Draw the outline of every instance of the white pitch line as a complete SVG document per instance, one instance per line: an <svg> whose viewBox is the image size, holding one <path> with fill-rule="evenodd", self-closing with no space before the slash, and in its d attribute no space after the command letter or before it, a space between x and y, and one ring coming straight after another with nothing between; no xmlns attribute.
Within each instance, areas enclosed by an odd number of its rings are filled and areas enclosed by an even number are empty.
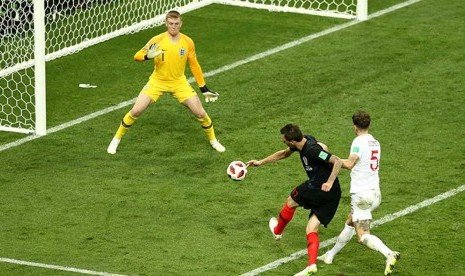
<svg viewBox="0 0 465 276"><path fill-rule="evenodd" d="M415 205L412 205L402 210L392 214L387 215L378 220L374 221L371 225L371 228L373 228L407 215L429 206L433 204L443 200L456 195L461 192L465 191L465 184L459 187L429 199L423 201ZM305 249L294 253L287 257L279 259L266 265L245 273L240 276L250 276L257 275L261 273L265 272L278 267L283 264L293 261L299 258L307 255L307 249ZM336 242L337 237L333 237L320 243L320 248L323 248L333 244Z"/></svg>
<svg viewBox="0 0 465 276"><path fill-rule="evenodd" d="M363 21L354 20L328 29L299 39L247 58L205 73L204 76L208 77L231 70L242 65L261 59L271 55L305 43L315 39L341 30L354 25L365 22ZM70 127L111 112L133 104L135 100L135 98L116 105L90 114L72 121L47 129L47 135ZM372 19L381 16L385 14L421 1L423 0L411 0L374 13L368 16L368 19ZM0 152L20 145L33 140L43 137L44 136L31 135L24 138L0 146ZM189 78L189 82L193 82L193 78Z"/></svg>
<svg viewBox="0 0 465 276"><path fill-rule="evenodd" d="M55 270L67 271L72 272L84 274L94 275L107 276L126 276L122 274L118 274L103 272L99 272L90 270L80 269L69 267L54 265L45 264L18 260L6 258L0 258L0 262L2 262L16 264L28 266L38 267L50 269Z"/></svg>
<svg viewBox="0 0 465 276"><path fill-rule="evenodd" d="M106 114L124 107L134 103L135 102L135 98L130 100L126 101L114 106L89 114L85 116L69 122L51 128L47 130L47 135L70 127L81 123L97 117ZM33 140L40 138L45 136L30 135L24 138L16 140L16 141L2 145L0 147L0 152L20 145Z"/></svg>

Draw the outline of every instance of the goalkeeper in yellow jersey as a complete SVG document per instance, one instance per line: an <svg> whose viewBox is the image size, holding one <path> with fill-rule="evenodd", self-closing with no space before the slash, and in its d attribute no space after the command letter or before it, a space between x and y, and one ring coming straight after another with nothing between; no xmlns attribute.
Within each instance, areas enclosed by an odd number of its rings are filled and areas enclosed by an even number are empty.
<svg viewBox="0 0 465 276"><path fill-rule="evenodd" d="M180 13L176 11L169 11L166 16L166 23L167 31L151 38L145 46L135 54L134 59L137 61L154 60L154 70L148 81L139 94L133 107L123 118L118 129L107 150L108 153L115 154L118 146L122 138L142 113L164 93L171 93L178 101L184 105L196 116L204 131L211 145L217 152L225 152L225 147L219 143L216 138L213 126L212 121L204 109L200 100L197 94L188 82L185 73L186 62L189 63L190 69L205 98L205 102L213 102L217 100L219 94L208 89L206 85L200 65L197 60L196 56L194 43L191 38L181 33L182 19Z"/></svg>

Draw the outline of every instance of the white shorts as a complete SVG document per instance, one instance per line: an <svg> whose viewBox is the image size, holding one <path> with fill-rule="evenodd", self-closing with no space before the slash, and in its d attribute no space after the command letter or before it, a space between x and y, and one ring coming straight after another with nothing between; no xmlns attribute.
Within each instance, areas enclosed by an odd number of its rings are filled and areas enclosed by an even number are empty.
<svg viewBox="0 0 465 276"><path fill-rule="evenodd" d="M381 201L381 194L380 190L367 190L359 193L351 194L351 201L352 221L356 222L364 220L372 220L372 212L380 205Z"/></svg>

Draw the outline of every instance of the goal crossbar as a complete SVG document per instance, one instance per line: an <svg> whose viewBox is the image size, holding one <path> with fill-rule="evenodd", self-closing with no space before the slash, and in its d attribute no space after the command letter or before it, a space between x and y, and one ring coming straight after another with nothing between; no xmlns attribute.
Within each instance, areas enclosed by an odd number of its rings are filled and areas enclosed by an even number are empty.
<svg viewBox="0 0 465 276"><path fill-rule="evenodd" d="M357 19L355 12L353 14L347 13L338 12L337 10L330 11L324 10L316 10L300 7L295 7L284 5L282 6L280 5L260 3L253 3L245 1L229 0L215 0L214 3L228 5L243 7L260 9L267 10L271 12L284 12L304 14L320 16L332 17L344 19Z"/></svg>

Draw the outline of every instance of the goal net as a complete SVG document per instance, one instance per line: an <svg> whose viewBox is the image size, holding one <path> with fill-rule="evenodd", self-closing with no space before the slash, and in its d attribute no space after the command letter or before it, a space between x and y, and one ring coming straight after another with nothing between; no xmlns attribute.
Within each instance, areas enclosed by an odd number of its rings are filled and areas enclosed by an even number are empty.
<svg viewBox="0 0 465 276"><path fill-rule="evenodd" d="M301 13L352 19L366 19L366 0L339 0L165 0L161 1L143 0L2 0L0 4L0 130L42 135L46 135L45 94L46 89L45 62L75 53L83 49L119 36L136 32L164 24L164 16L167 11L175 9L183 13L214 3L232 5L276 11Z"/></svg>

